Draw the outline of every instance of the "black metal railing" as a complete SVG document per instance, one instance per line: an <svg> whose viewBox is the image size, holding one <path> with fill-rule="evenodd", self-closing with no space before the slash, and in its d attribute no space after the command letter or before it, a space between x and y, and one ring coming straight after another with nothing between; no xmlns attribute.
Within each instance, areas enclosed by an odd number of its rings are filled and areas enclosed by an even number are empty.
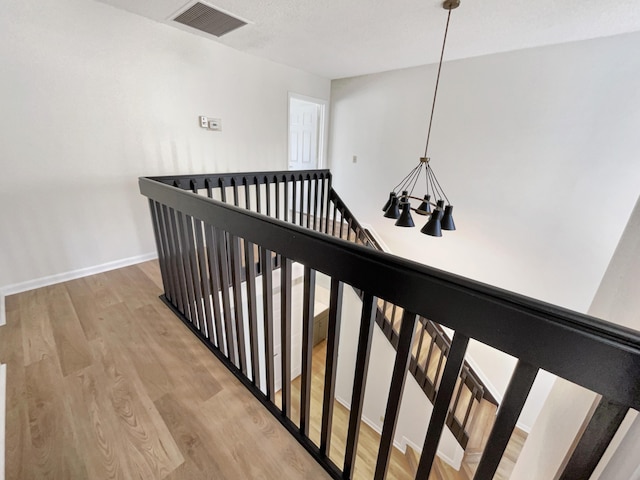
<svg viewBox="0 0 640 480"><path fill-rule="evenodd" d="M519 359L503 399L474 479L492 479L539 368L543 369L600 394L602 398L559 479L588 479L629 408L640 409L640 333L411 262L343 239L354 237L366 244L365 230L346 219L346 210L330 200L330 174L324 171L301 173L301 180L286 180L292 172L265 173L269 187L257 176L244 192L237 180L246 174L221 176L220 199L216 201L211 176L173 178L169 185L162 179L140 178L140 190L149 200L167 304L334 478L352 478L370 354L372 328L379 315L378 298L402 310L401 320L391 322L396 353L374 476L378 480L386 477L406 377L414 359L419 362L425 346L415 347L416 335L436 341L429 331L418 326L427 318L456 331L441 360L441 372L434 382L436 394L416 477L427 479L460 382L466 349L471 337ZM343 287L347 285L359 290L362 300L359 334L345 454L339 461L330 460L330 451ZM320 437L318 445L309 438L313 306L317 271L331 278L329 318ZM303 306L299 418L292 418L291 371L292 263L303 265ZM280 322L281 401L275 402L274 322ZM273 262L276 254L280 260L280 315L274 318ZM269 193L273 187L284 194L259 198L258 190ZM255 277L256 248L261 266L261 282ZM326 234L330 229L334 236L336 227L343 240ZM212 198L193 193L204 189ZM235 205L223 203L230 194Z"/></svg>
<svg viewBox="0 0 640 480"><path fill-rule="evenodd" d="M205 193L209 197L247 209L382 251L381 247L372 235L358 221L331 185L331 175L328 169L311 171L300 171L260 172L150 177L154 180L197 193ZM440 326L426 319L417 324L419 329L415 337L410 370L431 402L434 401L442 371L441 367L451 345L451 340ZM497 406L496 400L465 361L456 390L456 401L448 413L447 425L462 448L466 448L471 434L470 423L483 399ZM402 313L402 309L386 301L379 300L376 320L393 346L397 348ZM417 357L424 357L422 349L416 348L418 341L422 344L425 334L432 339L426 361L419 362ZM439 364L435 377L430 377L426 371L433 360ZM272 268L280 268L280 257L275 254ZM256 261L256 274L260 273L259 255L253 254ZM246 269L240 269L240 277L244 282ZM244 252L244 243L239 246ZM241 259L245 258L241 251ZM228 278L232 277L230 270Z"/></svg>

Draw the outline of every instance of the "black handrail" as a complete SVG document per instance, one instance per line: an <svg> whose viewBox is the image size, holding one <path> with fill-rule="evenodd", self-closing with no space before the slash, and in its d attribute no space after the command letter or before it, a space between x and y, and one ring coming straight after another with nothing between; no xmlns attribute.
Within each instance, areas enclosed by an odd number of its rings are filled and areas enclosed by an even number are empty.
<svg viewBox="0 0 640 480"><path fill-rule="evenodd" d="M426 478L431 467L469 340L473 338L518 358L518 364L504 398L479 466L477 479L492 478L538 370L543 369L603 395L601 402L570 460L562 478L584 478L585 473L593 470L628 409L640 410L640 333L597 319L432 268L372 249L151 180L140 178L140 191L149 197L163 275L167 272L167 290L177 298L167 302L184 321L325 468L335 478L349 478L351 472L338 468L328 457L327 444L317 447L273 401L272 392L265 395L258 387L256 378L248 376L247 358L242 358L240 333L243 322L237 313L225 326L225 338L213 337L214 328L206 323L199 306L198 258L203 255L203 242L222 260L226 243L230 243L234 265L239 265L237 239L258 245L262 252L276 252L282 256L284 266L293 261L301 263L307 272L320 271L332 278L331 327L333 336L339 324L340 286L345 283L362 291L367 298L383 298L404 309L391 388L384 422L375 478L382 479L386 473L397 412L411 355L411 347L417 316L431 319L455 331L437 395L416 478ZM336 374L334 364L325 376L325 398L333 398L332 386L326 382ZM204 228L205 240L190 236L190 226L196 230ZM331 422L323 423L322 438L330 438ZM598 446L598 454L590 457L581 453ZM357 371L360 388L367 371ZM234 290L240 288L239 275L232 280ZM210 265L208 273L217 277L216 265ZM362 319L374 321L363 309ZM286 307L282 317L283 328L286 324ZM362 346L367 337L362 335L359 350Z"/></svg>

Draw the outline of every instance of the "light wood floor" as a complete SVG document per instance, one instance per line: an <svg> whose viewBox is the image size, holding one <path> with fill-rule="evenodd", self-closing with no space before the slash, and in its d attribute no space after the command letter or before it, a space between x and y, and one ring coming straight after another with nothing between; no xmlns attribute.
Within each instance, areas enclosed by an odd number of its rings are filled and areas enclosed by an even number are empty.
<svg viewBox="0 0 640 480"><path fill-rule="evenodd" d="M7 480L56 479L176 479L327 479L328 475L262 406L157 298L161 292L158 268L154 262L139 265L7 297L7 325L0 328L0 363L7 363L6 474Z"/></svg>
<svg viewBox="0 0 640 480"><path fill-rule="evenodd" d="M158 299L162 289L157 262L146 263L6 297L7 325L0 328L0 363L7 363L6 479L173 479L325 479L330 477L262 406ZM362 423L355 478L372 478L380 435ZM320 402L324 371L324 349L322 345L314 351L313 370L311 439L319 444ZM334 408L334 432L330 457L342 466L349 411L336 401ZM387 478L401 480L413 478L410 460L394 449ZM298 417L299 380L293 381L293 419ZM441 475L432 475L430 480L439 479L448 468L436 459ZM451 470L451 479L462 478Z"/></svg>
<svg viewBox="0 0 640 480"><path fill-rule="evenodd" d="M326 352L326 342L322 341L314 350L312 364L311 408L310 417L310 429L309 436L318 446L320 442L320 435ZM381 436L366 423L361 422L354 474L353 479L358 480L368 480L373 479ZM338 401L334 401L334 410L330 452L329 456L334 463L340 467L344 464L344 458L350 411ZM415 476L404 454L397 449L393 448L386 479L393 480L413 480ZM292 411L291 418L299 425L300 382L300 376L292 382ZM276 401L280 401L279 394Z"/></svg>

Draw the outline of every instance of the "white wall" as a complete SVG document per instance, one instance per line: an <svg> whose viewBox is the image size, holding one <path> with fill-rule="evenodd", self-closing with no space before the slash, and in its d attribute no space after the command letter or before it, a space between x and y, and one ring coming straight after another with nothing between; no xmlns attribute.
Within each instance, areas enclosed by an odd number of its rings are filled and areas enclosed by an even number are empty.
<svg viewBox="0 0 640 480"><path fill-rule="evenodd" d="M494 55L444 63L430 147L432 165L453 204L458 230L436 239L419 233L423 221L414 230L391 227L392 221L382 217L381 208L389 192L418 161L423 152L436 65L333 81L329 156L336 189L359 219L371 224L394 252L445 270L583 312L588 308L635 203L640 183L640 162L636 161L640 145L640 89L636 88L640 73L640 33Z"/></svg>
<svg viewBox="0 0 640 480"><path fill-rule="evenodd" d="M330 88L329 80L247 55L202 38L90 0L5 0L0 13L1 57L0 91L0 289L7 286L155 251L146 200L137 191L137 177L144 175L287 169L287 107L289 91L328 100ZM205 131L198 127L198 114L222 117L222 132Z"/></svg>
<svg viewBox="0 0 640 480"><path fill-rule="evenodd" d="M553 478L596 398L594 393L558 378L524 447L513 473L513 478L540 480ZM637 293L640 282L640 197L591 306L588 313L636 330L640 330L640 298ZM626 480L637 477L640 472L640 459L637 454L637 447L640 442L640 427L636 412L631 411L628 415L598 468L591 479L614 480ZM613 460L607 462L613 455Z"/></svg>
<svg viewBox="0 0 640 480"><path fill-rule="evenodd" d="M382 429L396 353L393 347L377 325L374 328L363 408L363 420L380 434ZM336 384L336 399L349 409L351 405L362 303L351 287L345 285L344 292ZM408 372L393 443L403 452L408 444L421 453L433 406L411 374ZM444 428L437 454L455 468L459 468L464 452L448 428Z"/></svg>
<svg viewBox="0 0 640 480"><path fill-rule="evenodd" d="M334 175L334 186L360 221L371 224L392 252L444 270L579 311L587 311L635 203L640 183L640 134L640 91L636 85L640 74L640 32L614 37L500 54L444 63L430 149L433 167L452 202L458 230L434 239L418 232L425 220L415 215L417 229L400 229L382 215L381 208L390 191L415 164L423 153L436 69L434 65L332 81L329 163ZM504 393L516 360L472 341L468 356L499 399ZM541 371L518 426L530 430L552 386L554 377Z"/></svg>

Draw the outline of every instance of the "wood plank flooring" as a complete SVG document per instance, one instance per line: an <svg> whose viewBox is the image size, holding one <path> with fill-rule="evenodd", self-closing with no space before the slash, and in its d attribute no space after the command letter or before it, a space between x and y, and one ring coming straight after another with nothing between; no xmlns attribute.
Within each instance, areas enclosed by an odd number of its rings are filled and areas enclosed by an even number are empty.
<svg viewBox="0 0 640 480"><path fill-rule="evenodd" d="M316 445L320 445L320 437L323 397L326 351L326 342L322 341L314 349L312 363L311 404L309 437ZM379 449L380 435L368 425L361 421L359 438L353 480L368 480L373 478ZM350 411L339 402L334 400L332 430L329 457L337 465L341 467L344 463L344 459ZM413 480L416 476L412 472L404 454L394 447L392 452L387 475L387 480ZM291 417L299 426L301 378L297 377L292 383L291 396ZM276 402L280 405L281 400L279 391L276 397ZM431 480L437 478L432 475Z"/></svg>
<svg viewBox="0 0 640 480"><path fill-rule="evenodd" d="M6 436L6 480L41 479L181 479L328 479L328 475L262 406L158 299L161 289L159 270L155 261L6 297L7 325L0 327L0 363L7 363Z"/></svg>
<svg viewBox="0 0 640 480"><path fill-rule="evenodd" d="M326 473L271 415L158 299L163 289L158 265L154 261L6 297L7 324L0 328L0 363L7 363L6 436L6 479L169 479L173 480L228 479L329 479ZM356 464L356 479L372 478L380 437L372 428L362 423ZM314 350L310 438L318 443L324 368L324 343ZM330 456L338 466L342 464L349 411L336 401L334 408L334 432ZM408 457L393 449L388 478L401 480L414 478ZM297 418L300 387L298 378L292 383L293 405L292 418ZM465 478L450 470L448 478ZM433 473L430 480L443 478Z"/></svg>

